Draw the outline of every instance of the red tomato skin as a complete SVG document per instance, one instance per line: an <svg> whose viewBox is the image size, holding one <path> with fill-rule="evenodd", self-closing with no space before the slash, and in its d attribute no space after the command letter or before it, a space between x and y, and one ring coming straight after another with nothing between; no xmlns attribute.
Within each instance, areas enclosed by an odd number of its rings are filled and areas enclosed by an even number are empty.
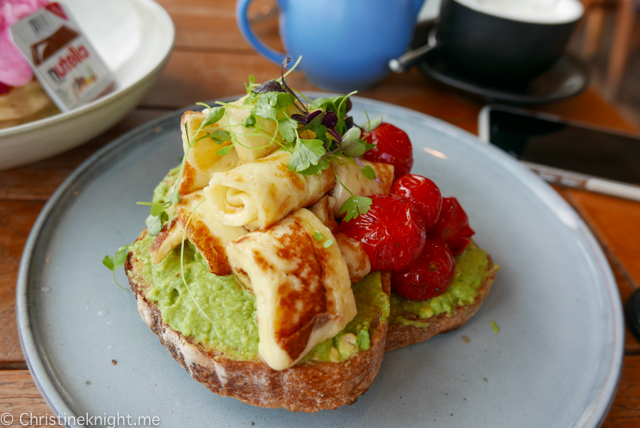
<svg viewBox="0 0 640 428"><path fill-rule="evenodd" d="M386 163L394 165L394 180L410 172L413 164L413 152L411 142L408 136L405 132L391 124L384 122L366 136L366 143L376 145L364 154L363 158L370 161Z"/></svg>
<svg viewBox="0 0 640 428"><path fill-rule="evenodd" d="M467 225L461 229L457 237L451 238L446 242L454 257L456 257L463 253L466 248L471 241L471 237L476 233Z"/></svg>
<svg viewBox="0 0 640 428"><path fill-rule="evenodd" d="M412 203L391 195L378 195L372 197L373 204L367 213L349 221L342 221L340 225L340 231L353 238L361 241L366 252L370 259L373 271L390 270L398 270L409 266L419 255L423 250L427 237L427 233L422 218L415 208Z"/></svg>
<svg viewBox="0 0 640 428"><path fill-rule="evenodd" d="M391 193L411 202L415 205L417 209L422 216L428 231L434 227L438 221L442 207L443 199L439 188L433 181L423 176L412 174L408 174L401 177L394 182L391 189Z"/></svg>
<svg viewBox="0 0 640 428"><path fill-rule="evenodd" d="M421 254L411 265L404 269L393 273L391 280L391 286L396 293L405 298L412 300L426 300L437 296L445 292L453 281L455 270L455 263L453 255L444 241L437 238L427 240L424 250Z"/></svg>
<svg viewBox="0 0 640 428"><path fill-rule="evenodd" d="M443 203L439 221L429 232L430 237L437 237L443 239L449 246L453 254L456 256L462 253L470 241L470 239L475 233L469 226L468 217L455 197L443 198Z"/></svg>

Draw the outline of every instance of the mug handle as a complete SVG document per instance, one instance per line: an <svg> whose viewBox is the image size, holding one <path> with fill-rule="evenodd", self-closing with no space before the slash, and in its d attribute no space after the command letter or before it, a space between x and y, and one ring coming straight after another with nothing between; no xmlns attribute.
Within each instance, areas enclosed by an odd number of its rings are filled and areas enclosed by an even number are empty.
<svg viewBox="0 0 640 428"><path fill-rule="evenodd" d="M280 66L286 55L280 52L274 50L268 47L258 39L253 31L252 31L248 17L248 9L252 0L239 0L236 9L236 15L239 27L244 37L253 47L261 55ZM282 7L282 3L278 1L279 7Z"/></svg>

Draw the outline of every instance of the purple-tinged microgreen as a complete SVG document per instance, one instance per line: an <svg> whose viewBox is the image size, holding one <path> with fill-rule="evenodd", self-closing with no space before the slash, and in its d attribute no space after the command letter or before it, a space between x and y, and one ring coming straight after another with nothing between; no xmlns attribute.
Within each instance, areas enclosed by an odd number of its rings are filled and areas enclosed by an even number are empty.
<svg viewBox="0 0 640 428"><path fill-rule="evenodd" d="M262 94L270 92L277 92L282 93L286 92L282 84L275 80L270 80L254 88L253 91L254 94Z"/></svg>
<svg viewBox="0 0 640 428"><path fill-rule="evenodd" d="M292 89L288 85L286 81L284 71L287 67L288 63L291 61L291 57L285 57L281 64L281 78L282 86L284 90L293 96L297 102L295 106L301 113L305 114L309 113L306 107L300 100Z"/></svg>

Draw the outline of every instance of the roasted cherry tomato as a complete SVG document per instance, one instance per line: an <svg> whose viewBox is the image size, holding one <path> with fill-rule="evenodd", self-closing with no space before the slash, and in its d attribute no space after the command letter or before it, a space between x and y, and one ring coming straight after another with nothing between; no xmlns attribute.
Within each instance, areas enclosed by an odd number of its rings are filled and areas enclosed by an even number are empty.
<svg viewBox="0 0 640 428"><path fill-rule="evenodd" d="M456 237L448 239L446 242L453 255L456 256L460 255L466 249L467 245L471 242L471 237L476 233L467 225L462 228Z"/></svg>
<svg viewBox="0 0 640 428"><path fill-rule="evenodd" d="M419 175L412 174L408 174L401 177L394 182L391 189L391 193L411 202L415 205L417 209L422 216L428 232L438 221L442 205L442 198L441 193L438 187L434 182L427 178Z"/></svg>
<svg viewBox="0 0 640 428"><path fill-rule="evenodd" d="M394 178L396 179L404 175L409 173L413 164L412 146L408 136L404 131L388 123L382 123L375 129L366 135L366 142L375 146L364 154L364 159L371 161L386 163L394 165Z"/></svg>
<svg viewBox="0 0 640 428"><path fill-rule="evenodd" d="M362 242L364 248L370 259L372 270L398 270L409 266L423 250L426 241L427 233L421 216L412 203L391 195L378 195L372 197L373 203L370 209L367 213L349 221L341 221L340 230L347 235Z"/></svg>
<svg viewBox="0 0 640 428"><path fill-rule="evenodd" d="M429 232L429 236L436 237L443 239L447 244L455 256L462 253L470 241L470 239L475 233L469 226L468 221L468 217L455 197L443 198L443 204L438 223Z"/></svg>
<svg viewBox="0 0 640 428"><path fill-rule="evenodd" d="M432 298L445 292L453 280L455 267L455 262L452 254L445 242L439 238L427 239L423 252L420 255L411 265L404 269L393 274L391 280L391 286L396 293L405 298L413 300L424 300Z"/></svg>

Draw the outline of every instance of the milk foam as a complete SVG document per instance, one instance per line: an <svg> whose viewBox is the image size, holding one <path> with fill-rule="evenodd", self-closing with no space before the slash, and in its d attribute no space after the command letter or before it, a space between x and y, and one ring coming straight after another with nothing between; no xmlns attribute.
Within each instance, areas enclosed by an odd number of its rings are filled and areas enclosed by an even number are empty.
<svg viewBox="0 0 640 428"><path fill-rule="evenodd" d="M484 13L518 21L545 24L557 24L575 21L581 17L583 13L583 5L577 0L454 0L470 8Z"/></svg>

